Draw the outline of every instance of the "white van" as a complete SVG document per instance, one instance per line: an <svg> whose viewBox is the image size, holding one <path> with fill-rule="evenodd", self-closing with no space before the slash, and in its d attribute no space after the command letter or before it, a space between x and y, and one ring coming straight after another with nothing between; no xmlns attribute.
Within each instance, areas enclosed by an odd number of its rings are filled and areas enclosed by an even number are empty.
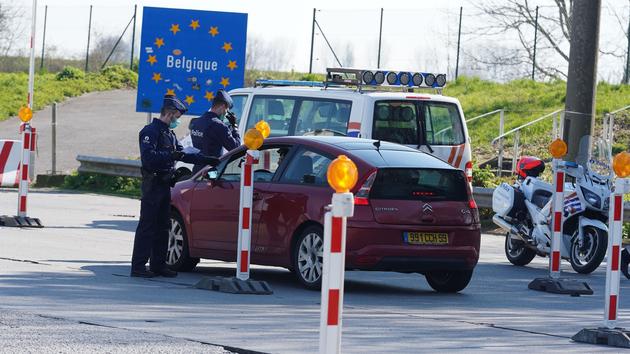
<svg viewBox="0 0 630 354"><path fill-rule="evenodd" d="M293 135L342 135L388 141L410 146L431 154L466 172L468 179L472 180L471 146L463 111L458 99L437 94L414 92L420 88L432 88L439 92L447 80L443 74L418 73L345 69L329 69L326 82L291 81L281 80L258 80L255 87L235 89L229 92L234 102L233 111L239 119L239 131L242 136L260 120L265 120L271 127L271 137Z"/></svg>

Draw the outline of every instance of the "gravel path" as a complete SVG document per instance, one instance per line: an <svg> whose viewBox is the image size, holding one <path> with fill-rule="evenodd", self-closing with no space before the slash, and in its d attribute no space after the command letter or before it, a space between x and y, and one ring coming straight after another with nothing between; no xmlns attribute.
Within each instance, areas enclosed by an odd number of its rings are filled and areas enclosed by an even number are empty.
<svg viewBox="0 0 630 354"><path fill-rule="evenodd" d="M79 97L70 99L58 105L57 114L57 171L70 172L80 165L76 159L77 154L119 158L135 158L139 155L137 138L139 130L146 124L147 113L135 113L136 90L115 90L111 91L89 93ZM52 105L35 113L32 122L38 133L38 148L36 157L35 170L37 174L45 174L52 170L51 146L52 142L51 127ZM21 121L16 117L0 122L0 139L20 139L18 131ZM192 116L182 117L182 123L176 131L178 137L182 137L187 134L188 123Z"/></svg>

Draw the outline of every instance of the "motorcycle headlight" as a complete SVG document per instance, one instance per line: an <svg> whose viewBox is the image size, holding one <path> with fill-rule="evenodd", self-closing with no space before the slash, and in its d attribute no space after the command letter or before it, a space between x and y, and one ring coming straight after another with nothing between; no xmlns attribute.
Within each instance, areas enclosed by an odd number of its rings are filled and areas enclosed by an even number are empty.
<svg viewBox="0 0 630 354"><path fill-rule="evenodd" d="M589 190L582 187L581 189L583 194L586 201L594 207L594 208L599 209L601 208L601 200L600 196L593 192Z"/></svg>

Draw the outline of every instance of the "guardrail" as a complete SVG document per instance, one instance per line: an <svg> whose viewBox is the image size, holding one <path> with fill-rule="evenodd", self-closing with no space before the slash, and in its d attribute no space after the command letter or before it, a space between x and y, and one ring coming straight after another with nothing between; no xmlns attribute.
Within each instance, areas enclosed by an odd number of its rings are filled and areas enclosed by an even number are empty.
<svg viewBox="0 0 630 354"><path fill-rule="evenodd" d="M97 173L114 176L137 177L141 177L140 168L142 163L138 160L133 160L110 158L98 157L94 156L78 155L76 159L81 163L77 172ZM475 201L479 208L492 208L492 198L493 188L477 187L473 187L473 194ZM630 202L625 202L624 207L624 221L630 221Z"/></svg>
<svg viewBox="0 0 630 354"><path fill-rule="evenodd" d="M141 162L138 160L134 160L110 158L100 157L94 156L78 155L76 159L81 163L77 172L92 173L97 173L114 176L135 177L141 178Z"/></svg>

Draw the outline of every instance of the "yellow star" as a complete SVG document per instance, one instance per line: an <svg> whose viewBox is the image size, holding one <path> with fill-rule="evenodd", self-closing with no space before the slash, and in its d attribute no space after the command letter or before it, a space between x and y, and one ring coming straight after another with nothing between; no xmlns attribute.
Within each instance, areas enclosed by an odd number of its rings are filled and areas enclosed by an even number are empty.
<svg viewBox="0 0 630 354"><path fill-rule="evenodd" d="M172 24L169 30L170 31L174 34L172 35L176 35L177 32L181 31L179 27L179 24Z"/></svg>
<svg viewBox="0 0 630 354"><path fill-rule="evenodd" d="M192 96L186 96L186 97L185 101L187 102L189 106L193 103L195 102L194 97Z"/></svg>
<svg viewBox="0 0 630 354"><path fill-rule="evenodd" d="M167 89L166 95L169 95L176 96L175 91L172 89Z"/></svg>
<svg viewBox="0 0 630 354"><path fill-rule="evenodd" d="M208 91L207 90L204 96L204 98L205 98L209 101L213 100L214 96L212 92Z"/></svg>
<svg viewBox="0 0 630 354"><path fill-rule="evenodd" d="M223 77L222 78L220 83L224 88L227 87L229 84L230 86L229 79L230 78Z"/></svg>
<svg viewBox="0 0 630 354"><path fill-rule="evenodd" d="M219 35L218 27L211 27L209 33L210 35L211 33L212 37L215 37L218 33Z"/></svg>
<svg viewBox="0 0 630 354"><path fill-rule="evenodd" d="M159 73L153 73L153 75L151 79L152 80L154 80L157 85L161 79L162 81L161 74Z"/></svg>
<svg viewBox="0 0 630 354"><path fill-rule="evenodd" d="M158 49L162 46L164 45L164 41L163 38L156 38L154 43L158 48Z"/></svg>
<svg viewBox="0 0 630 354"><path fill-rule="evenodd" d="M223 44L222 49L224 49L227 54L230 50L233 50L232 45L232 43L230 42L224 42L224 46Z"/></svg>
<svg viewBox="0 0 630 354"><path fill-rule="evenodd" d="M232 71L236 68L238 67L236 63L236 61L232 61L230 60L228 65L226 66Z"/></svg>
<svg viewBox="0 0 630 354"><path fill-rule="evenodd" d="M149 57L146 61L150 63L151 65L151 66L155 63L157 62L156 55L149 55Z"/></svg>
<svg viewBox="0 0 630 354"><path fill-rule="evenodd" d="M199 26L200 28L199 21L200 20L191 20L191 24L190 22L189 27L190 27L194 30L196 30Z"/></svg>

